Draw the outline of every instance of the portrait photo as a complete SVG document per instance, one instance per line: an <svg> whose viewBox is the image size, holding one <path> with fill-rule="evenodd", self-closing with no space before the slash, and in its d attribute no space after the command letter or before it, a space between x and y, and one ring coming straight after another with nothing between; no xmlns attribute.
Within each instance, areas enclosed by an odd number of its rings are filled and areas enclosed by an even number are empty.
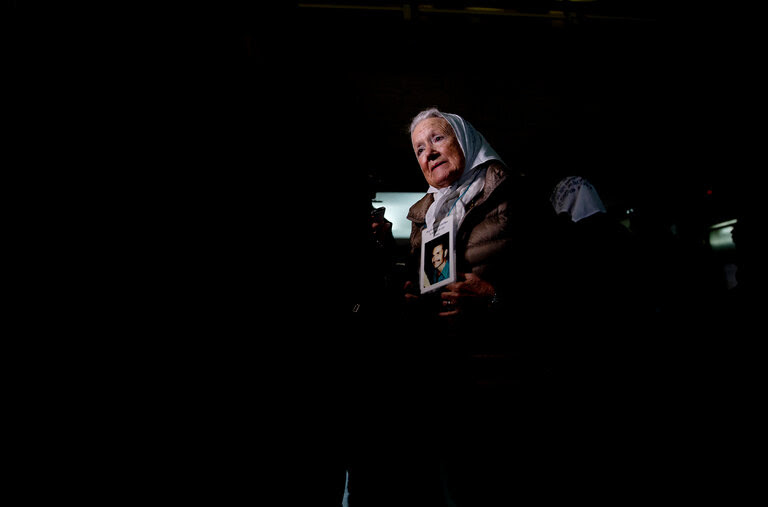
<svg viewBox="0 0 768 507"><path fill-rule="evenodd" d="M434 233L425 228L422 234L421 271L421 293L430 292L455 281L455 266L453 260L453 238L452 229L448 226L440 226Z"/></svg>

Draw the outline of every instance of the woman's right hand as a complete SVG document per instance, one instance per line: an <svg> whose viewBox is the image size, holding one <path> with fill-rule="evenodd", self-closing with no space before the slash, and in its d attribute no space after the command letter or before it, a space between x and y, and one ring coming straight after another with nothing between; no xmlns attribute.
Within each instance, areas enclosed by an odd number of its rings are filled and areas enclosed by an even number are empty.
<svg viewBox="0 0 768 507"><path fill-rule="evenodd" d="M404 283L403 289L404 291L404 295L406 302L414 302L419 299L419 295L416 292L416 285L411 281L409 280Z"/></svg>

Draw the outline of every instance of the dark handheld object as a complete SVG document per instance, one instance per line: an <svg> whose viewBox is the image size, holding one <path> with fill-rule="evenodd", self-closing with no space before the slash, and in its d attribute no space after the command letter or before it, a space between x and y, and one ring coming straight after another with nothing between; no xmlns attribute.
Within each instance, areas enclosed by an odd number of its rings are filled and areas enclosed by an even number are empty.
<svg viewBox="0 0 768 507"><path fill-rule="evenodd" d="M373 209L371 212L371 217L372 221L377 222L383 219L386 208L384 207L378 207L380 208Z"/></svg>

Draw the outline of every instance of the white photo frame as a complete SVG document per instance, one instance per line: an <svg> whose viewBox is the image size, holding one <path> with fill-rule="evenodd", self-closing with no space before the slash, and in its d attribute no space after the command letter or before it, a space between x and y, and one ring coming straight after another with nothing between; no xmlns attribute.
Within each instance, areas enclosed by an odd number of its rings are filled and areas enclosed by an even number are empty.
<svg viewBox="0 0 768 507"><path fill-rule="evenodd" d="M420 284L420 292L423 294L434 291L446 285L456 281L456 271L453 220L447 219L441 222L435 231L424 228L422 232L420 270L419 276ZM442 259L443 264L436 264Z"/></svg>

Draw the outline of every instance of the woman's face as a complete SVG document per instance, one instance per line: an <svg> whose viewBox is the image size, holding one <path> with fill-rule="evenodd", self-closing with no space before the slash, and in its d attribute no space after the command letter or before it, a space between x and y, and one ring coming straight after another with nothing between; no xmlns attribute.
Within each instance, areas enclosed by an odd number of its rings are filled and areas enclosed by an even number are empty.
<svg viewBox="0 0 768 507"><path fill-rule="evenodd" d="M443 118L427 118L416 125L411 136L413 148L426 181L435 188L446 188L459 179L463 172L465 161L463 151L449 123Z"/></svg>

